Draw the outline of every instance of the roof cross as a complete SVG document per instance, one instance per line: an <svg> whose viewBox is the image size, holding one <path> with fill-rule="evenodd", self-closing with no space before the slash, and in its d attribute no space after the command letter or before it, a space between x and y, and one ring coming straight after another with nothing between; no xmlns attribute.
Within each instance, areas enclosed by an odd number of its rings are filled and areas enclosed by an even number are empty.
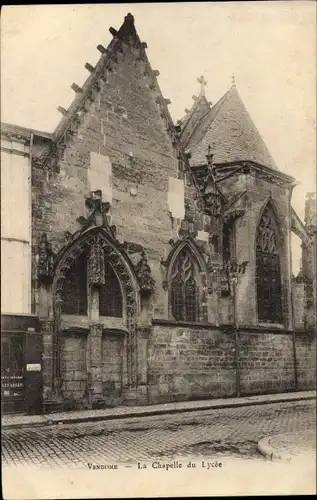
<svg viewBox="0 0 317 500"><path fill-rule="evenodd" d="M205 86L207 85L207 81L204 79L203 75L201 76L197 79L198 83L200 83L201 87L200 92L201 95L205 95Z"/></svg>
<svg viewBox="0 0 317 500"><path fill-rule="evenodd" d="M235 75L236 74L232 73L232 87L236 87L235 76Z"/></svg>

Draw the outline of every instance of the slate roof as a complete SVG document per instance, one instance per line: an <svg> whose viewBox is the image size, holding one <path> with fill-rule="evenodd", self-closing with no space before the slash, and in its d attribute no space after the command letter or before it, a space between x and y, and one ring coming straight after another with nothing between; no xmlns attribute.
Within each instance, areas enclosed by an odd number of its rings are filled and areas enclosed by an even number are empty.
<svg viewBox="0 0 317 500"><path fill-rule="evenodd" d="M179 121L181 125L182 130L181 135L181 141L185 146L190 138L193 131L197 124L210 110L210 105L206 99L205 95L201 94L196 99L192 107L186 115Z"/></svg>
<svg viewBox="0 0 317 500"><path fill-rule="evenodd" d="M189 141L187 141L186 147L191 149L192 155L190 162L192 167L206 164L206 156L209 144L213 155L213 160L215 164L228 163L236 161L251 161L264 166L277 170L278 169L260 134L252 120L241 99L235 86L232 86L230 90L221 98L199 122L194 129Z"/></svg>

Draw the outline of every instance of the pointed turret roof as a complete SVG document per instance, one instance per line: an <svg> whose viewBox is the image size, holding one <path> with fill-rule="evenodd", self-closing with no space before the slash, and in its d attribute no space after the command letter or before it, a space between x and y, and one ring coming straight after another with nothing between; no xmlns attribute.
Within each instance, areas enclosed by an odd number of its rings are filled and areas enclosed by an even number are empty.
<svg viewBox="0 0 317 500"><path fill-rule="evenodd" d="M231 88L209 111L196 125L190 137L186 143L186 147L190 149L192 154L191 161L192 167L206 164L206 152L210 144L214 156L214 164L228 163L238 161L251 161L264 166L277 170L278 169L260 134L252 120L240 97L234 82Z"/></svg>

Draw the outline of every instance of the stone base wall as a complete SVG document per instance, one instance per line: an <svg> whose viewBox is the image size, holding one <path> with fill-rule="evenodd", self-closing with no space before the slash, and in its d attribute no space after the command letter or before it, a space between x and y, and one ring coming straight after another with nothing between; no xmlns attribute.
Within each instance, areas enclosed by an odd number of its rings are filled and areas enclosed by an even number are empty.
<svg viewBox="0 0 317 500"><path fill-rule="evenodd" d="M296 339L296 353L298 386L298 390L307 390L316 389L316 335L309 335L302 333L297 333L295 337Z"/></svg>
<svg viewBox="0 0 317 500"><path fill-rule="evenodd" d="M248 395L265 394L312 389L316 387L316 342L312 337L301 334L296 334L297 377L298 381L296 390L296 383L293 332L263 332L256 329L245 332L239 331L237 338L238 348L238 360L236 360L235 334L233 330L218 329L214 327L186 326L178 326L171 324L154 324L148 346L148 395L150 404L171 401L179 401L237 396L237 365L239 366L240 396Z"/></svg>
<svg viewBox="0 0 317 500"><path fill-rule="evenodd" d="M293 347L293 339L291 333L244 333L240 332L240 373L241 395L275 393L291 391L296 391Z"/></svg>
<svg viewBox="0 0 317 500"><path fill-rule="evenodd" d="M149 403L227 397L234 396L236 392L235 353L235 343L233 335L224 333L212 327L208 328L167 325L155 325L149 338L148 357L148 383Z"/></svg>
<svg viewBox="0 0 317 500"><path fill-rule="evenodd" d="M231 397L236 397L240 388L240 396L309 390L316 388L316 337L300 332L295 333L295 345L296 349L294 357L294 336L292 332L262 331L250 328L239 331L237 335L232 327L221 328L210 325L183 325L157 320L147 332L147 338L138 337L142 347L138 347L140 362L138 369L138 387L131 389L124 382L124 367L126 352L124 336L108 334L100 336L100 355L96 352L94 367L96 380L100 382L100 390L91 392L94 385L87 370L87 355L89 358L89 345L87 335L74 333L61 335L61 356L62 396L59 409L93 408L122 405L142 405L177 401L196 400ZM50 378L47 369L43 377ZM296 355L296 371L294 364Z"/></svg>

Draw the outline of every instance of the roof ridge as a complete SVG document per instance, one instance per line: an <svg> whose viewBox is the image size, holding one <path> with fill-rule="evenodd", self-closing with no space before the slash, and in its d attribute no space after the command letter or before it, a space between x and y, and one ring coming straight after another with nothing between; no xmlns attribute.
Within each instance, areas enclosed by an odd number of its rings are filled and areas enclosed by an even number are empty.
<svg viewBox="0 0 317 500"><path fill-rule="evenodd" d="M201 141L203 140L209 129L212 125L213 122L216 118L221 108L220 103L222 105L231 89L229 89L215 104L213 107L209 109L206 114L202 116L200 120L198 121L194 127L191 135L188 139L186 143L187 146L193 136L199 125L201 125L203 119L209 114L213 115L212 114L213 110L215 110L216 106L219 105L219 107L216 112L215 116L212 119L212 120L208 126L204 135ZM223 101L222 103L220 102Z"/></svg>
<svg viewBox="0 0 317 500"><path fill-rule="evenodd" d="M219 106L213 119L210 124L210 127L212 127L212 125L217 117L221 109L221 108L227 99L229 94L232 89L231 87L221 98L220 98L214 106L213 108L215 108L217 105L218 104ZM205 135L207 134L208 130L207 130ZM213 109L209 110L212 111L212 110Z"/></svg>

